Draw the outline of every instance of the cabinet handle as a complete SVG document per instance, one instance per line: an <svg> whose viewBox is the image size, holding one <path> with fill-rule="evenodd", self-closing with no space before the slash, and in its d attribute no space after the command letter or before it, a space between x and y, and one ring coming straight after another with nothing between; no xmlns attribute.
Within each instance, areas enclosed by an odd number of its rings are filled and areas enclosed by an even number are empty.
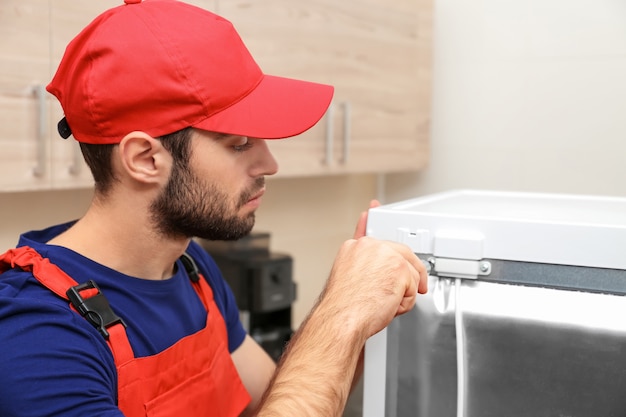
<svg viewBox="0 0 626 417"><path fill-rule="evenodd" d="M326 115L326 121L325 144L325 158L324 163L329 166L333 164L333 154L334 132L334 117L335 107L332 101L327 110Z"/></svg>
<svg viewBox="0 0 626 417"><path fill-rule="evenodd" d="M43 176L46 171L46 144L47 122L46 99L46 91L44 85L37 85L32 88L37 101L37 113L38 118L37 125L37 161L33 171L34 176L39 177Z"/></svg>
<svg viewBox="0 0 626 417"><path fill-rule="evenodd" d="M72 162L69 168L69 173L72 175L77 176L81 173L82 167L82 154L79 143L75 141L73 145L72 158Z"/></svg>
<svg viewBox="0 0 626 417"><path fill-rule="evenodd" d="M347 101L343 103L343 114L344 118L343 123L343 152L342 163L347 164L349 160L349 156L351 135L351 118L352 120L351 111L351 102Z"/></svg>

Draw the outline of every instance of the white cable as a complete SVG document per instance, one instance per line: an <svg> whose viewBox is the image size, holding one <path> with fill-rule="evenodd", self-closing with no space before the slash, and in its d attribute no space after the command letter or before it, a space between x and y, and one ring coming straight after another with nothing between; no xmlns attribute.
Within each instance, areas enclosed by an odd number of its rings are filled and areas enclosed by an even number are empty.
<svg viewBox="0 0 626 417"><path fill-rule="evenodd" d="M456 343L457 375L457 417L465 417L465 338L463 326L463 319L461 301L461 284L462 280L460 278L456 278L455 283L455 321Z"/></svg>

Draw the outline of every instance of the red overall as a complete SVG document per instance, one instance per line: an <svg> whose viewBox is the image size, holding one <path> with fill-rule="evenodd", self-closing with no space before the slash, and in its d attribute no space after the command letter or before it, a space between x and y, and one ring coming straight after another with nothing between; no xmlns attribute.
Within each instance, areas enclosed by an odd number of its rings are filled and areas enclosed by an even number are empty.
<svg viewBox="0 0 626 417"><path fill-rule="evenodd" d="M113 352L118 374L118 406L126 417L172 417L213 416L226 417L239 416L251 399L241 381L228 351L225 323L213 298L212 290L203 277L198 280L192 280L193 286L208 312L206 327L194 334L187 336L159 354L135 359L123 325L119 322L106 329L109 335L107 342ZM59 296L68 300L67 290L78 284L59 268L30 247L19 247L0 255L0 273L14 267L30 271L39 282ZM92 288L79 291L82 298L87 300L98 293L97 289Z"/></svg>

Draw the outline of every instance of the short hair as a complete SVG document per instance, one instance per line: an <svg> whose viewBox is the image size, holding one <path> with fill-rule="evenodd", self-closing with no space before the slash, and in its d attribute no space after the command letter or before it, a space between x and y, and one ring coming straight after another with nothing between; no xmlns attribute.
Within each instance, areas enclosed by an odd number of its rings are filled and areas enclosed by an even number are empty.
<svg viewBox="0 0 626 417"><path fill-rule="evenodd" d="M94 144L80 143L80 147L85 161L91 171L94 181L96 195L104 196L109 193L113 185L117 181L112 168L112 151L120 144ZM180 164L183 166L187 166L189 160L191 149L190 145L191 141L191 126L181 130L157 138L162 144L165 149L171 154L175 164Z"/></svg>

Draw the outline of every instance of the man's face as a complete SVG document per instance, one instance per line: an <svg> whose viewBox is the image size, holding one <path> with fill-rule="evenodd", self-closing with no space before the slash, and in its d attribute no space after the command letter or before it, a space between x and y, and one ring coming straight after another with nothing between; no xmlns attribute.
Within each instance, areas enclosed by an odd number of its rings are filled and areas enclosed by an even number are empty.
<svg viewBox="0 0 626 417"><path fill-rule="evenodd" d="M263 140L251 140L237 136L222 136L201 132L192 139L191 161L175 161L167 185L151 205L152 217L159 232L170 237L198 237L211 240L236 240L250 233L255 223L255 212L265 188L264 175L270 175L276 172L277 167Z"/></svg>

